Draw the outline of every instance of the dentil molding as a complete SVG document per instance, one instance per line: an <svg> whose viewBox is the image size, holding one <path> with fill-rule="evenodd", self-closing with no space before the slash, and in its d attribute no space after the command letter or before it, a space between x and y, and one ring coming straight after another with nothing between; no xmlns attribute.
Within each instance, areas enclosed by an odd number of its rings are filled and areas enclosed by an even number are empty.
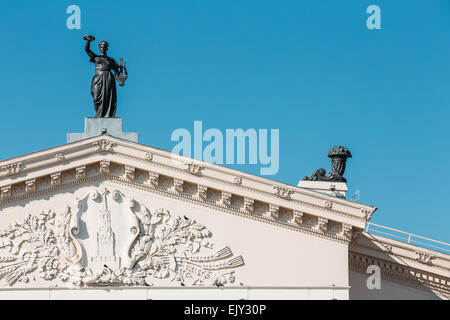
<svg viewBox="0 0 450 320"><path fill-rule="evenodd" d="M351 241L350 237L352 225L336 222L330 230L323 221L328 221L328 218L286 207L282 207L278 204L258 201L258 206L254 206L256 199L243 196L238 193L215 189L203 184L194 184L190 182L189 185L194 187L185 190L185 180L163 175L153 171L144 171L133 166L110 161L105 159L95 163L81 165L73 168L73 176L71 170L59 171L41 177L35 178L33 182L26 180L25 189L31 191L21 193L20 188L13 192L11 184L0 188L0 206L4 206L27 197L43 195L47 192L55 192L57 188L63 188L67 186L71 186L75 183L85 183L88 179L105 178L123 179L128 182L141 186L147 186L165 194L173 191L181 196L183 201L189 198L193 201L199 201L205 204L216 206L221 209L226 208L232 212L237 211L256 217L261 220L270 223L280 221L280 225L299 228L298 230L335 240L347 242ZM281 222L280 215L281 211L292 216L285 222ZM169 189L166 183L161 184L161 180L169 182ZM209 198L210 189L213 197ZM195 189L197 193L189 193Z"/></svg>

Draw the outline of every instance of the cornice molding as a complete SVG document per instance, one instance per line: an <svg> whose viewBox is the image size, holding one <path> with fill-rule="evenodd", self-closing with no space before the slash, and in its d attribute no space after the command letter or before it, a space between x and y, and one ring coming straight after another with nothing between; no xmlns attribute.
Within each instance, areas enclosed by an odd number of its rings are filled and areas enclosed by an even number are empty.
<svg viewBox="0 0 450 320"><path fill-rule="evenodd" d="M405 243L400 241L364 232L358 236L358 237L350 246L350 250L372 256L381 256L386 255L394 259L401 261L405 260L405 265L407 263L422 269L429 271L433 271L442 275L450 275L450 255L445 253L436 251L410 244Z"/></svg>
<svg viewBox="0 0 450 320"><path fill-rule="evenodd" d="M352 251L349 251L349 269L352 271L365 274L368 267L372 265L376 265L380 267L382 279L421 290L425 288L446 299L450 299L450 278L446 277L422 270L377 258Z"/></svg>
<svg viewBox="0 0 450 320"><path fill-rule="evenodd" d="M266 195L270 195L284 201L302 201L294 198L302 195L323 203L315 206L320 208L329 204L327 200L334 204L338 204L354 211L355 209L360 213L354 214L343 213L365 222L376 209L375 207L353 202L343 199L336 198L312 191L235 170L171 153L167 151L135 143L109 136L98 136L92 138L56 147L0 162L0 167L6 167L20 164L20 171L9 176L15 180L18 173L22 176L30 171L35 171L41 168L57 164L65 163L94 154L114 154L122 156L148 164L156 165L161 164L168 168L180 170L193 176L199 176L203 178L212 178L216 180L222 180L208 176L212 174L226 177L234 187L240 186L251 192L260 191ZM244 186L253 183L259 184L255 187ZM0 185L2 180L8 176L0 176ZM337 213L342 210L332 210ZM237 184L236 178L240 179ZM127 148L131 150L121 150ZM263 191L260 189L268 189Z"/></svg>
<svg viewBox="0 0 450 320"><path fill-rule="evenodd" d="M335 221L342 226L337 229L343 230L342 224L350 225L358 230L364 228L367 216L364 212L368 210L373 212L376 208L355 203L273 181L216 165L196 160L138 144L107 136L101 136L16 158L14 163L20 162L22 170L18 174L11 176L0 176L0 185L1 195L0 208L17 199L23 200L37 193L31 184L24 196L14 188L32 180L38 181L45 178L52 182L51 187L61 187L62 183L61 173L75 170L75 176L77 180L82 181L86 178L86 166L99 166L98 173L105 174L109 173L111 162L124 166L124 179L128 181L135 181L135 172L142 171L148 175L147 185L158 190L160 176L167 176L174 181L174 191L178 194L183 193L184 183L202 186L198 198L204 202L208 201L204 188L214 190L237 197L253 199L257 202L266 204L269 209L265 218L269 220L278 219L279 211L288 210L292 216L294 210L312 216L316 220L320 217L331 221ZM348 241L348 227L346 233L341 235L343 240ZM253 209L247 206L245 213L254 214ZM11 161L0 162L0 166L7 166ZM226 196L222 202L226 206L228 201ZM329 232L322 228L321 232Z"/></svg>
<svg viewBox="0 0 450 320"><path fill-rule="evenodd" d="M365 225L366 220L365 216L362 218L343 212L333 209L331 205L333 201L341 201L343 200L333 197L324 195L323 204L322 206L309 203L308 202L290 198L289 200L283 197L278 196L276 193L268 192L242 185L242 176L237 178L241 178L240 183L232 182L227 181L204 175L198 177L198 178L226 186L233 190L239 189L241 191L245 191L271 198L279 205L285 207L289 207L296 204L304 206L324 212L334 214L357 221ZM185 174L185 170L162 163L153 162L149 165L159 168L170 170L179 174ZM115 153L115 156L139 162L146 163L144 160L125 154ZM357 207L362 213L368 210L361 207ZM194 181L190 176L186 176L186 180ZM318 196L322 196L322 194L317 194Z"/></svg>
<svg viewBox="0 0 450 320"><path fill-rule="evenodd" d="M211 189L216 192L220 192L222 196L217 200L208 199L209 186L205 185L196 185L196 192L191 194L184 192L183 187L184 181L173 177L157 174L153 171L147 171L149 177L144 180L136 179L130 179L130 173L125 168L131 169L128 165L106 160L101 160L96 162L49 174L40 178L35 178L36 182L41 179L47 181L47 185L41 185L39 189L35 189L30 192L12 192L8 185L9 194L0 201L0 209L26 199L31 199L76 186L104 180L112 181L132 188L186 202L195 205L232 214L277 226L345 244L349 244L348 230L342 226L333 231L319 228L316 225L320 219L326 219L302 211L302 219L298 219L300 211L296 210L297 214L294 217L294 210L275 204L267 203L241 196L235 192L231 193L223 190ZM161 176L174 181L174 188L162 188L159 184ZM267 207L267 212L254 212L254 201L258 201ZM232 196L242 199L242 206L231 205ZM287 220L280 218L279 214L281 209L286 213L293 216ZM122 174L115 174L112 169L113 165L121 168ZM138 170L145 174L145 170L135 169L133 175ZM56 179L59 183L51 183ZM252 204L250 208L246 201ZM108 164L108 171L104 168ZM337 221L337 225L343 225Z"/></svg>

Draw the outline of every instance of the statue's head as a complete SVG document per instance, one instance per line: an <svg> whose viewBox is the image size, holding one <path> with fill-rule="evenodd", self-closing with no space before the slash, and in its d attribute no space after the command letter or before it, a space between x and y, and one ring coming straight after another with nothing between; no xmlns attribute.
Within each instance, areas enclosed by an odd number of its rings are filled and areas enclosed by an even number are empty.
<svg viewBox="0 0 450 320"><path fill-rule="evenodd" d="M106 55L108 48L108 42L106 41L100 41L98 44L100 52L105 55Z"/></svg>

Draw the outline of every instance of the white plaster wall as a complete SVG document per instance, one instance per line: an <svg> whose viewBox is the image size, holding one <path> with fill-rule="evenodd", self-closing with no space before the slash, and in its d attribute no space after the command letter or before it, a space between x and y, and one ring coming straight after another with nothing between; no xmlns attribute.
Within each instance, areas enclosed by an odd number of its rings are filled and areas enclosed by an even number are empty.
<svg viewBox="0 0 450 320"><path fill-rule="evenodd" d="M147 206L151 210L162 208L168 209L172 216L187 216L206 226L213 233L212 242L216 244L215 248L218 249L227 244L233 252L234 256L242 255L245 265L236 269L236 284L251 287L263 286L268 287L326 287L331 286L348 287L348 245L306 234L227 213L202 207L182 201L134 189L112 182L107 182L103 184L111 190L118 189L128 196ZM72 205L76 197L81 197L94 187L99 187L99 183L89 186L77 187L52 196L44 196L43 199L27 201L0 210L0 228L4 228L14 220L19 220L29 213L36 214L43 210L49 209L61 214L66 205ZM35 286L48 287L49 282L36 278ZM180 284L164 280L161 285L167 286Z"/></svg>
<svg viewBox="0 0 450 320"><path fill-rule="evenodd" d="M223 245L229 245L235 255L243 255L245 266L236 269L236 282L241 282L246 286L333 286L348 286L348 260L347 245L271 225L231 214L204 208L191 204L180 202L157 196L150 196L144 193L135 193L135 199L146 204L152 209L163 208L168 209L172 215L185 215L206 226L213 234L212 240L219 248Z"/></svg>
<svg viewBox="0 0 450 320"><path fill-rule="evenodd" d="M366 285L367 279L370 275L363 274L358 272L350 271L349 276L350 288L350 300L438 300L441 298L428 289L418 289L381 279L381 289L375 289L369 290Z"/></svg>

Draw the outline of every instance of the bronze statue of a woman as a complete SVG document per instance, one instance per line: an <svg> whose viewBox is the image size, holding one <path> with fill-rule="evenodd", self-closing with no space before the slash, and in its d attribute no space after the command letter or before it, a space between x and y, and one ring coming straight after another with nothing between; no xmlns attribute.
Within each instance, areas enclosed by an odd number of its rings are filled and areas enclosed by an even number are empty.
<svg viewBox="0 0 450 320"><path fill-rule="evenodd" d="M119 67L113 58L107 56L108 42L102 41L98 44L101 54L97 55L90 50L90 42L95 40L95 37L91 35L86 35L82 38L86 41L85 50L89 57L91 62L95 63L95 74L91 83L91 92L97 117L115 117L117 105L117 97L115 81L116 79L122 87L128 76L126 66L122 64L122 60L121 58ZM114 71L115 75L113 75L111 71Z"/></svg>

